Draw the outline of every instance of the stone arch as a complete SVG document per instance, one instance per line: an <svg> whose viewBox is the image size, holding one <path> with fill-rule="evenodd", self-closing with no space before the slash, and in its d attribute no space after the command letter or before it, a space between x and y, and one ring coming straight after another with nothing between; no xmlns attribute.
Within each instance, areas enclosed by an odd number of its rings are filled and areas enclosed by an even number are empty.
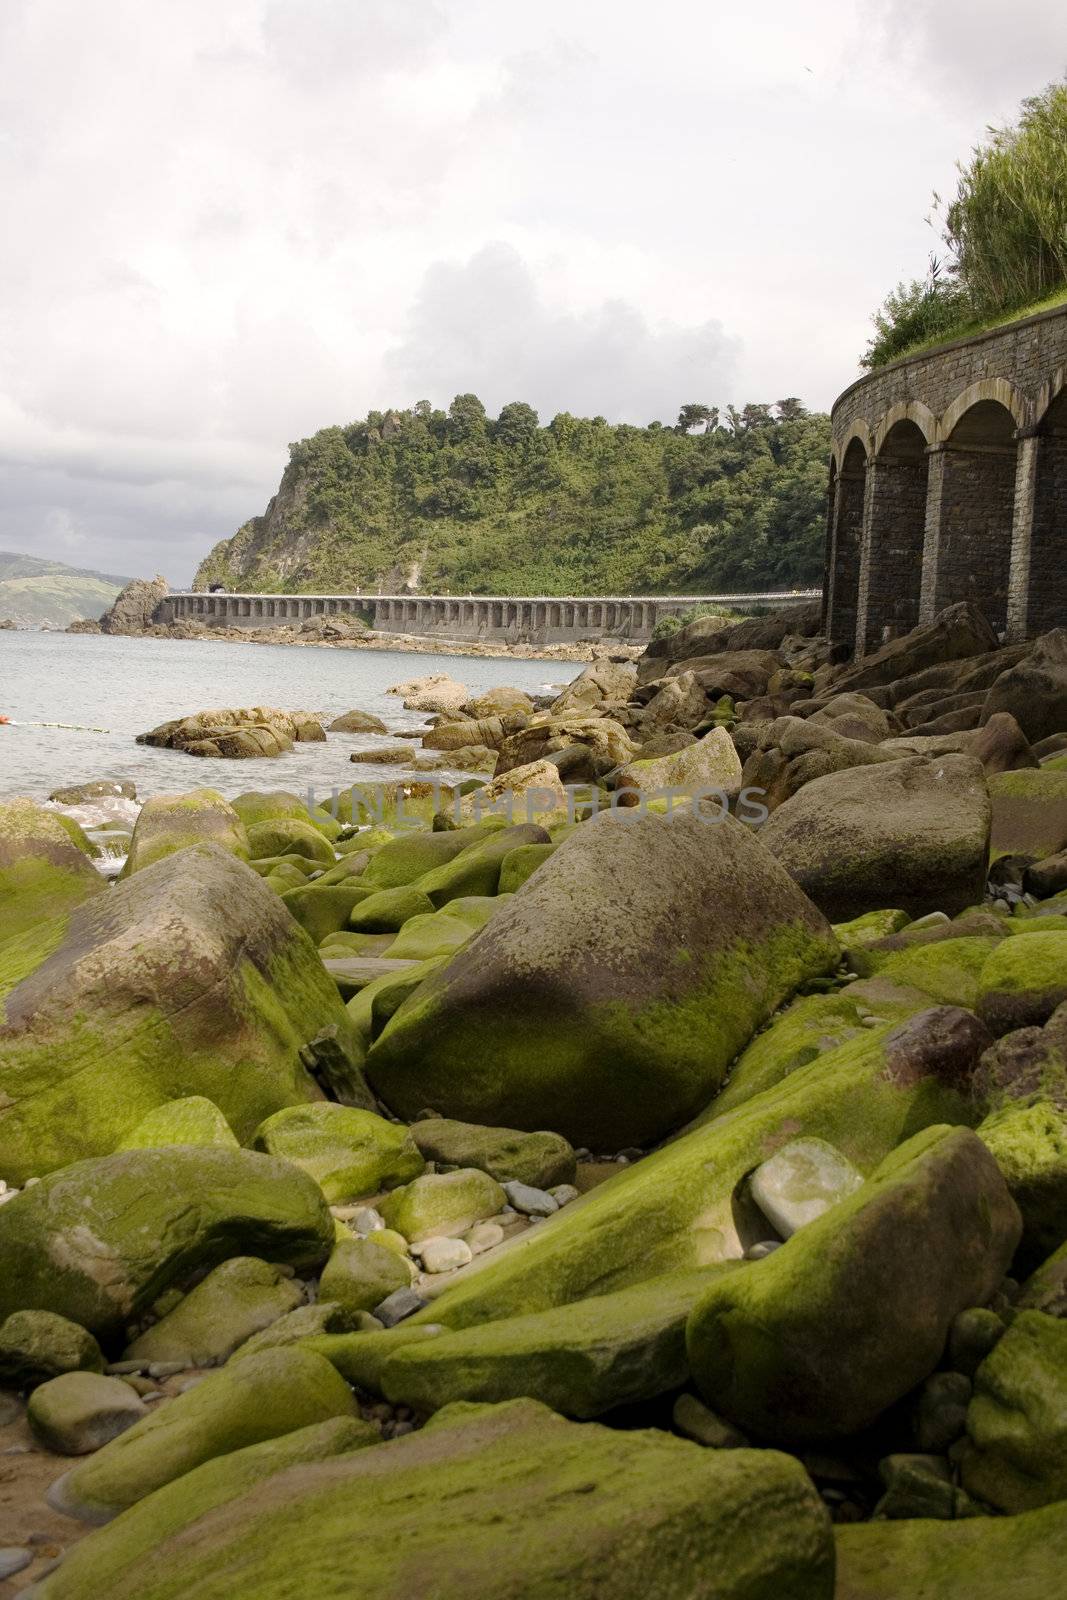
<svg viewBox="0 0 1067 1600"><path fill-rule="evenodd" d="M865 459L873 454L873 436L868 424L862 419L855 419L845 434L833 444L832 453L837 472L840 474L844 460L853 443L858 441L862 448Z"/></svg>
<svg viewBox="0 0 1067 1600"><path fill-rule="evenodd" d="M982 379L972 384L953 401L940 418L937 431L938 440L945 443L956 431L965 415L980 403L989 403L1003 408L1011 417L1016 428L1023 428L1027 421L1027 401L1019 389L1007 379L997 377Z"/></svg>
<svg viewBox="0 0 1067 1600"><path fill-rule="evenodd" d="M888 434L901 423L910 421L918 428L926 446L932 445L938 436L937 418L932 410L921 401L899 402L890 407L877 424L873 434L872 454L876 456L882 454Z"/></svg>
<svg viewBox="0 0 1067 1600"><path fill-rule="evenodd" d="M878 431L880 442L876 453L868 464L856 649L859 655L909 631L919 620L928 490L928 445L934 419L925 407L900 406L892 422L888 413ZM914 408L926 413L925 418L906 414Z"/></svg>
<svg viewBox="0 0 1067 1600"><path fill-rule="evenodd" d="M830 522L827 611L826 626L832 642L852 650L855 646L859 591L866 473L869 452L863 435L853 431L843 443L834 481Z"/></svg>
<svg viewBox="0 0 1067 1600"><path fill-rule="evenodd" d="M1067 368L1060 368L1043 391L1034 437L1023 442L1032 477L1032 507L1025 576L1025 626L1031 634L1045 631L1067 620ZM1025 495L1028 484L1020 481L1020 491Z"/></svg>
<svg viewBox="0 0 1067 1600"><path fill-rule="evenodd" d="M971 386L942 417L936 549L932 572L934 612L961 600L970 600L984 612L995 629L1003 632L1007 628L1016 473L1016 434L1021 407L1016 390L1003 379L990 379Z"/></svg>

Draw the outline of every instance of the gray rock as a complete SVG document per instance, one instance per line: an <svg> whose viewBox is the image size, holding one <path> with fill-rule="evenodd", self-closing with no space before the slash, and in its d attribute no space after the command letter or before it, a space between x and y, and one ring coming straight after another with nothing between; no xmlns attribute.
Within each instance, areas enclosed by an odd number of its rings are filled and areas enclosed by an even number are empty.
<svg viewBox="0 0 1067 1600"><path fill-rule="evenodd" d="M563 1207L579 1197L580 1192L573 1184L563 1183L552 1187L547 1191L556 1202L558 1207Z"/></svg>
<svg viewBox="0 0 1067 1600"><path fill-rule="evenodd" d="M386 1329L394 1326L423 1308L427 1303L413 1288L407 1287L398 1289L373 1308L373 1314Z"/></svg>
<svg viewBox="0 0 1067 1600"><path fill-rule="evenodd" d="M525 1215L545 1217L554 1214L559 1208L559 1203L549 1192L518 1181L511 1181L503 1185L509 1203L517 1211Z"/></svg>
<svg viewBox="0 0 1067 1600"><path fill-rule="evenodd" d="M21 1547L0 1547L0 1581L10 1578L25 1569L33 1559L33 1553L28 1549Z"/></svg>
<svg viewBox="0 0 1067 1600"><path fill-rule="evenodd" d="M449 1272L469 1264L473 1258L473 1251L462 1239L440 1237L427 1240L413 1249L420 1255L424 1271L431 1274Z"/></svg>
<svg viewBox="0 0 1067 1600"><path fill-rule="evenodd" d="M84 1371L68 1372L46 1382L34 1391L27 1405L27 1417L34 1436L45 1447L60 1454L81 1455L97 1450L146 1416L147 1409L142 1399L121 1379Z"/></svg>
<svg viewBox="0 0 1067 1600"><path fill-rule="evenodd" d="M927 1379L919 1394L915 1416L915 1438L918 1449L923 1453L939 1454L944 1452L964 1433L968 1407L972 1390L971 1380L960 1372L938 1372Z"/></svg>
<svg viewBox="0 0 1067 1600"><path fill-rule="evenodd" d="M493 1248L503 1242L505 1235L503 1228L496 1222L484 1222L475 1225L463 1237L463 1242L467 1244L472 1254L477 1255Z"/></svg>
<svg viewBox="0 0 1067 1600"><path fill-rule="evenodd" d="M827 1142L815 1137L793 1141L784 1146L753 1172L750 1181L751 1195L760 1210L776 1230L787 1239L800 1228L822 1215L840 1200L855 1192L864 1182L863 1176L844 1155Z"/></svg>
<svg viewBox="0 0 1067 1600"><path fill-rule="evenodd" d="M758 1261L764 1259L782 1246L782 1240L764 1240L751 1245L745 1252L744 1259L751 1261Z"/></svg>

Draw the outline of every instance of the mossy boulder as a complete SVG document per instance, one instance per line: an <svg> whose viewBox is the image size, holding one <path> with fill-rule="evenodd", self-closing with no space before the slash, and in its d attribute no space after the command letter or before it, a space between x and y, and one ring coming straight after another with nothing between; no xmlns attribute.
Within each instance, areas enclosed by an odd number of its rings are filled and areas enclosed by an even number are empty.
<svg viewBox="0 0 1067 1600"><path fill-rule="evenodd" d="M869 1425L935 1369L957 1313L989 1299L1008 1269L1021 1233L1021 1219L996 1166L982 1142L970 1130L933 1127L915 1135L889 1156L862 1187L803 1228L771 1255L714 1283L689 1316L687 1339L692 1376L709 1405L752 1437L795 1445L847 1436Z"/></svg>
<svg viewBox="0 0 1067 1600"><path fill-rule="evenodd" d="M313 862L332 867L336 861L332 846L320 830L309 818L305 807L302 817L286 817L254 823L248 828L248 839L251 857L256 859L293 854L302 856Z"/></svg>
<svg viewBox="0 0 1067 1600"><path fill-rule="evenodd" d="M957 937L936 938L926 943L902 944L890 949L878 948L893 943L888 938L853 955L855 965L863 974L876 973L898 984L916 987L940 1004L971 1008L975 1006L981 986L981 975L1001 940L1001 936L961 935Z"/></svg>
<svg viewBox="0 0 1067 1600"><path fill-rule="evenodd" d="M72 912L86 901L104 894L108 886L86 856L74 844L54 814L43 810L28 800L17 799L0 805L0 999L63 942Z"/></svg>
<svg viewBox="0 0 1067 1600"><path fill-rule="evenodd" d="M319 1292L324 1300L340 1305L349 1315L371 1311L396 1290L408 1287L414 1277L411 1262L377 1242L373 1234L364 1239L351 1237L338 1240L322 1275Z"/></svg>
<svg viewBox="0 0 1067 1600"><path fill-rule="evenodd" d="M411 1180L422 1172L425 1162L408 1129L367 1110L341 1106L331 1101L287 1108L267 1119L254 1134L254 1147L272 1155L285 1158L309 1173L331 1203L340 1204Z"/></svg>
<svg viewBox="0 0 1067 1600"><path fill-rule="evenodd" d="M384 845L374 853L366 869L367 881L377 889L397 888L414 882L436 868L443 866L470 846L505 824L502 819L492 819L492 826L432 832L426 829L410 831Z"/></svg>
<svg viewBox="0 0 1067 1600"><path fill-rule="evenodd" d="M101 1340L112 1340L167 1289L231 1256L245 1253L307 1269L325 1258L333 1239L332 1219L322 1193L308 1176L287 1162L249 1151L171 1146L161 1150L133 1150L74 1164L49 1175L0 1208L0 1315L26 1309L53 1310L86 1328Z"/></svg>
<svg viewBox="0 0 1067 1600"><path fill-rule="evenodd" d="M152 1492L105 1527L65 1551L62 1565L38 1583L38 1600L84 1600L88 1595L107 1593L112 1582L128 1572L161 1541L196 1523L199 1519L266 1480L290 1469L340 1456L380 1441L378 1429L353 1417L336 1417L230 1452L206 1462Z"/></svg>
<svg viewBox="0 0 1067 1600"><path fill-rule="evenodd" d="M498 892L500 874L504 860L516 848L531 844L546 844L550 842L547 832L536 824L522 823L485 830L485 823L495 819L485 818L477 837L449 861L425 873L418 881L417 887L428 897L434 907L441 907L458 898L493 896ZM469 835L472 830L464 828L462 832Z"/></svg>
<svg viewBox="0 0 1067 1600"><path fill-rule="evenodd" d="M530 844L516 847L502 860L498 882L498 892L502 894L516 892L552 854L557 847L554 842L542 844Z"/></svg>
<svg viewBox="0 0 1067 1600"><path fill-rule="evenodd" d="M367 1045L381 1033L393 1016L426 979L448 961L448 955L438 955L418 962L413 965L382 976L363 986L346 1004L350 1019Z"/></svg>
<svg viewBox="0 0 1067 1600"><path fill-rule="evenodd" d="M991 952L981 968L977 991L977 1012L992 1032L999 1035L1021 1027L1043 1025L1067 998L1067 934L1059 930L1044 932L1035 928L1024 936L1004 940Z"/></svg>
<svg viewBox="0 0 1067 1600"><path fill-rule="evenodd" d="M379 890L370 894L353 907L349 917L349 925L354 931L375 932L397 931L412 917L431 914L435 907L418 886L409 885L391 889Z"/></svg>
<svg viewBox="0 0 1067 1600"><path fill-rule="evenodd" d="M127 878L171 855L198 844L213 844L238 859L247 861L253 853L246 828L233 808L216 789L202 788L178 795L160 795L149 798L143 805L137 817L127 858L119 877Z"/></svg>
<svg viewBox="0 0 1067 1600"><path fill-rule="evenodd" d="M500 1182L515 1180L546 1189L575 1180L576 1160L573 1148L562 1136L551 1132L526 1132L505 1128L495 1128L441 1118L425 1118L414 1123L409 1133L424 1158L442 1165L478 1169Z"/></svg>
<svg viewBox="0 0 1067 1600"><path fill-rule="evenodd" d="M287 819L309 822L327 837L333 839L340 831L340 825L326 813L313 806L309 807L308 800L294 793L279 790L248 792L237 797L232 804L247 829L257 824Z"/></svg>
<svg viewBox="0 0 1067 1600"><path fill-rule="evenodd" d="M849 921L834 925L834 932L846 956L854 949L861 949L867 945L897 932L906 926L909 920L908 914L898 909L887 909L867 912Z"/></svg>
<svg viewBox="0 0 1067 1600"><path fill-rule="evenodd" d="M435 1237L458 1237L474 1224L499 1212L507 1201L500 1184L477 1168L461 1168L449 1173L425 1175L386 1196L379 1208L388 1227L396 1230L412 1243Z"/></svg>
<svg viewBox="0 0 1067 1600"><path fill-rule="evenodd" d="M348 1387L327 1361L312 1352L292 1347L263 1351L217 1373L158 1408L84 1463L77 1465L51 1486L47 1498L54 1508L87 1522L104 1522L210 1459L337 1417L353 1417L356 1405Z"/></svg>
<svg viewBox="0 0 1067 1600"><path fill-rule="evenodd" d="M88 1331L65 1317L44 1310L27 1310L11 1313L0 1326L0 1383L25 1390L65 1373L77 1371L103 1372L105 1363L98 1343Z"/></svg>
<svg viewBox="0 0 1067 1600"><path fill-rule="evenodd" d="M894 1053L886 1044L894 1029L889 1024L845 1042L711 1122L696 1127L617 1174L458 1279L418 1317L420 1323L441 1322L456 1328L567 1303L672 1272L739 1258L750 1245L767 1238L767 1224L745 1200L747 1174L779 1147L800 1137L823 1137L867 1175L912 1132L935 1123L974 1121L976 1112L960 1084L957 1061Z"/></svg>
<svg viewBox="0 0 1067 1600"><path fill-rule="evenodd" d="M999 1511L1013 1515L1067 1499L1067 1321L1035 1310L1021 1310L975 1374L973 1395L967 1413L967 1444L961 1458L962 1482L970 1494Z"/></svg>
<svg viewBox="0 0 1067 1600"><path fill-rule="evenodd" d="M1017 1302L1018 1308L1039 1310L1051 1315L1067 1318L1067 1238L1064 1243L1039 1266L1026 1281Z"/></svg>
<svg viewBox="0 0 1067 1600"><path fill-rule="evenodd" d="M389 951L390 958L422 961L436 957L452 955L472 938L502 906L505 897L498 896L471 896L449 901L441 910L411 917L401 929Z"/></svg>
<svg viewBox="0 0 1067 1600"><path fill-rule="evenodd" d="M194 1095L166 1102L152 1110L124 1135L117 1145L118 1149L160 1148L172 1145L192 1145L237 1148L238 1141L221 1111L212 1101L203 1096Z"/></svg>
<svg viewBox="0 0 1067 1600"><path fill-rule="evenodd" d="M187 1367L220 1365L248 1339L303 1303L303 1291L275 1265L254 1257L238 1256L219 1264L157 1322L129 1344L123 1359L165 1363L180 1362Z"/></svg>
<svg viewBox="0 0 1067 1600"><path fill-rule="evenodd" d="M964 755L947 756L935 761L911 758L836 772L813 780L777 808L760 830L760 840L834 923L892 904L916 917L936 909L952 914L980 901L985 885L990 823L990 804L981 764Z"/></svg>
<svg viewBox="0 0 1067 1600"><path fill-rule="evenodd" d="M1067 1515L1060 1504L1010 1518L973 1517L948 1523L931 1519L890 1521L878 1520L835 1528L837 1555L837 1600L998 1600L1046 1600L1058 1590L1067 1558Z"/></svg>
<svg viewBox="0 0 1067 1600"><path fill-rule="evenodd" d="M1040 1095L1025 1100L1008 1102L989 1115L976 1130L993 1155L1022 1214L1024 1226L1018 1264L1022 1271L1034 1270L1067 1236L1067 1111Z"/></svg>
<svg viewBox="0 0 1067 1600"><path fill-rule="evenodd" d="M1067 846L1067 772L1041 767L1035 770L1010 771L993 775L988 781L992 807L992 826L991 849L994 856L1022 854L1035 858L1052 857Z"/></svg>
<svg viewBox="0 0 1067 1600"><path fill-rule="evenodd" d="M712 1572L717 1591L741 1599L832 1600L833 1554L829 1517L800 1463L773 1452L714 1452L666 1435L572 1424L530 1400L499 1406L449 1408L424 1429L378 1450L364 1450L298 1468L249 1488L200 1523L209 1539L188 1529L164 1538L107 1581L111 1600L171 1600L197 1593L198 1600L229 1600L237 1591L270 1600L292 1593L296 1573L301 1588L324 1599L364 1592L385 1600L407 1600L432 1571L441 1593L465 1591L492 1600L523 1594L525 1600L588 1600L609 1593L617 1600L692 1594L694 1572Z"/></svg>
<svg viewBox="0 0 1067 1600"><path fill-rule="evenodd" d="M619 796L623 803L639 804L642 796L652 798L665 792L689 796L705 795L717 799L724 805L727 797L737 793L741 788L742 765L730 736L724 727L713 729L695 743L673 753L656 758L631 760L620 768L616 778L616 790L627 792Z"/></svg>
<svg viewBox="0 0 1067 1600"><path fill-rule="evenodd" d="M386 1398L427 1415L456 1400L495 1402L529 1396L572 1418L588 1420L617 1406L649 1399L683 1385L689 1373L685 1336L686 1319L713 1277L742 1269L735 1264L653 1279L633 1287L561 1307L442 1334L432 1340L405 1345L386 1360L381 1369L381 1385Z"/></svg>
<svg viewBox="0 0 1067 1600"><path fill-rule="evenodd" d="M248 1139L264 1118L283 1106L322 1098L311 1068L337 1097L356 1104L372 1104L361 1074L362 1046L335 988L308 938L251 869L214 845L200 845L159 862L101 897L96 895L73 914L66 941L0 1003L0 1176L18 1183L76 1159L107 1153L148 1112L176 1098L203 1094L216 1104L239 1139Z"/></svg>
<svg viewBox="0 0 1067 1600"><path fill-rule="evenodd" d="M609 814L582 825L492 919L476 941L423 983L376 1040L368 1056L374 1085L389 1108L409 1118L426 1106L455 1119L526 1129L550 1128L577 1143L612 1148L649 1141L696 1113L719 1088L731 1059L798 984L833 967L838 949L828 926L745 828L728 817L714 823L689 818L621 820Z"/></svg>
<svg viewBox="0 0 1067 1600"><path fill-rule="evenodd" d="M353 911L373 894L372 888L360 879L353 877L346 882L327 885L319 883L289 882L282 896L284 906L298 923L305 929L317 947L330 935L348 928Z"/></svg>

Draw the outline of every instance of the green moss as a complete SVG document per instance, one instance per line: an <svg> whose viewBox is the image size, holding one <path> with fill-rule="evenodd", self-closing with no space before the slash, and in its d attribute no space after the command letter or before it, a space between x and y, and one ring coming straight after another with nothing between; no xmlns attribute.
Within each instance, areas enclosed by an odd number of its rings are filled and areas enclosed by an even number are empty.
<svg viewBox="0 0 1067 1600"><path fill-rule="evenodd" d="M1067 1238L1067 1112L1049 1100L1037 1098L1026 1101L1012 1101L992 1113L982 1122L977 1131L993 1155L1023 1216L1024 1229L1017 1267L1022 1272L1032 1271Z"/></svg>
<svg viewBox="0 0 1067 1600"><path fill-rule="evenodd" d="M320 1102L310 1105L287 1108L272 1115L255 1131L254 1147L283 1158L302 1168L316 1181L331 1204L341 1204L417 1177L425 1165L406 1127L390 1122L373 1112L329 1102Z"/></svg>
<svg viewBox="0 0 1067 1600"><path fill-rule="evenodd" d="M223 1114L213 1102L202 1096L189 1096L167 1102L151 1111L124 1135L117 1148L122 1149L157 1148L174 1145L192 1145L237 1148L238 1142Z"/></svg>
<svg viewBox="0 0 1067 1600"><path fill-rule="evenodd" d="M247 830L251 857L255 859L291 854L302 855L310 861L333 867L335 859L333 849L318 828L309 820L305 809L301 818L289 817L255 823Z"/></svg>
<svg viewBox="0 0 1067 1600"><path fill-rule="evenodd" d="M922 990L940 1004L974 1007L978 994L980 976L987 960L998 947L998 942L994 937L963 936L878 954L865 949L861 964L865 970Z"/></svg>
<svg viewBox="0 0 1067 1600"><path fill-rule="evenodd" d="M171 855L197 844L214 843L241 860L247 860L251 852L247 832L235 811L217 790L202 788L178 795L155 795L144 803L137 817L126 862L119 878L127 878Z"/></svg>
<svg viewBox="0 0 1067 1600"><path fill-rule="evenodd" d="M979 1014L998 1035L1013 1028L1043 1024L1067 997L1067 934L1056 929L1029 932L1028 936L1006 939L991 952L981 969L975 998Z"/></svg>

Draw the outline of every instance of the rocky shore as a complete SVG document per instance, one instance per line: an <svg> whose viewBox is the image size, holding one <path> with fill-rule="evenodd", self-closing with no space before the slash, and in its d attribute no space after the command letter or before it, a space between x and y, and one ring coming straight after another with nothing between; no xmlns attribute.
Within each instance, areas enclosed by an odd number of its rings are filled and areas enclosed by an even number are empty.
<svg viewBox="0 0 1067 1600"><path fill-rule="evenodd" d="M395 751L395 783L354 786L328 805L252 784L231 802L209 788L144 801L110 884L100 850L68 814L90 791L0 805L0 1584L42 1600L338 1596L726 1600L1050 1600L1067 1556L1067 630L1004 646L975 608L961 604L857 663L836 662L813 614L692 623L632 661L597 659L553 700L502 687L480 696L441 674L396 686L426 724L404 741L357 707L338 722ZM194 713L143 735L186 754L258 761L330 731L305 710L253 707ZM438 764L473 774L442 787Z"/></svg>

